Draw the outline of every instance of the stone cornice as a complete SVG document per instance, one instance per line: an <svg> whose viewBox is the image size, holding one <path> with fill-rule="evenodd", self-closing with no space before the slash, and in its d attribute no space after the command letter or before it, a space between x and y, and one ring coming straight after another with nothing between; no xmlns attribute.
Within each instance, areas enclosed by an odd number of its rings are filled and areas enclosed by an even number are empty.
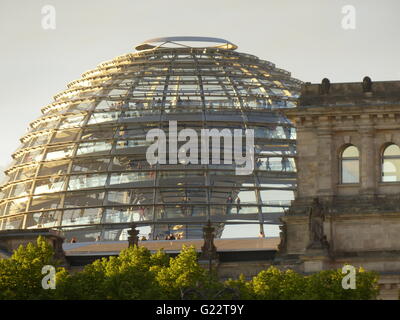
<svg viewBox="0 0 400 320"><path fill-rule="evenodd" d="M357 128L362 126L367 127L373 127L377 128L382 125L385 129L400 129L400 104L391 108L380 107L364 109L360 107L354 107L354 111L347 108L332 108L332 110L326 110L326 108L313 108L293 109L285 111L285 115L293 122L295 123L297 130L320 127L332 128L332 130L345 130Z"/></svg>
<svg viewBox="0 0 400 320"><path fill-rule="evenodd" d="M383 217L391 219L400 219L400 199L398 195L391 196L386 196L370 198L362 198L361 196L353 197L336 197L329 201L323 201L322 205L325 216L333 216L340 217L344 219L352 219L355 215L358 219L363 217L370 218L374 216L382 218ZM298 199L293 201L290 208L282 218L284 220L286 216L297 217L308 216L311 205L311 199Z"/></svg>
<svg viewBox="0 0 400 320"><path fill-rule="evenodd" d="M330 84L326 78L325 84L313 84L307 83L303 85L298 107L291 109L282 109L282 111L291 121L295 122L298 127L323 124L324 123L340 123L343 125L350 121L360 121L364 123L373 122L376 124L384 121L385 125L389 122L394 122L400 118L400 81L391 81L373 82L371 86L361 83L336 83Z"/></svg>

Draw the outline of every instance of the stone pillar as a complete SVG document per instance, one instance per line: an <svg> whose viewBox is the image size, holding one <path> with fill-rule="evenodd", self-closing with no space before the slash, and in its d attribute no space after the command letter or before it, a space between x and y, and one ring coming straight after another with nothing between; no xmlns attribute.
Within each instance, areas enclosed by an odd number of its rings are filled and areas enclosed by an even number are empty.
<svg viewBox="0 0 400 320"><path fill-rule="evenodd" d="M334 193L332 179L333 175L332 168L332 162L337 160L332 158L334 156L332 148L332 132L330 128L326 126L318 128L317 134L318 144L318 151L317 158L318 164L317 177L315 177L318 181L318 196L333 196ZM320 121L328 121L327 117L320 117Z"/></svg>
<svg viewBox="0 0 400 320"><path fill-rule="evenodd" d="M217 255L216 250L216 248L214 244L214 232L215 228L213 227L212 226L210 221L209 219L207 224L203 229L203 231L204 243L201 249L201 259L216 259Z"/></svg>
<svg viewBox="0 0 400 320"><path fill-rule="evenodd" d="M297 172L297 185L296 198L312 197L317 193L318 185L318 159L317 157L318 153L317 134L315 128L310 124L312 119L309 119L307 123L307 127L299 127L297 130L297 138L300 143L297 144L296 164Z"/></svg>
<svg viewBox="0 0 400 320"><path fill-rule="evenodd" d="M367 195L371 196L375 194L376 184L376 169L375 171L376 164L376 160L374 142L374 132L373 128L369 127L362 127L359 131L361 136L360 165L360 175L361 183L360 194Z"/></svg>
<svg viewBox="0 0 400 320"><path fill-rule="evenodd" d="M209 270L211 273L212 265L217 262L218 257L217 255L217 251L214 242L214 232L215 228L213 228L211 223L209 219L207 224L203 229L204 244L201 248L201 254L199 260L199 264L203 266L204 268L208 263Z"/></svg>

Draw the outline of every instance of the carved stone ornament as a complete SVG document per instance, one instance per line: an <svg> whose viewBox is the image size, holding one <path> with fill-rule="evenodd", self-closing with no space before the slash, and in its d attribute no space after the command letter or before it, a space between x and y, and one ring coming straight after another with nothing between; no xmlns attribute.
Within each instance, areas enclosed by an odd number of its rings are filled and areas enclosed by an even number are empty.
<svg viewBox="0 0 400 320"><path fill-rule="evenodd" d="M279 227L281 232L280 233L280 242L278 246L278 249L280 253L285 253L287 248L287 226L285 222L282 222L284 223L280 226Z"/></svg>
<svg viewBox="0 0 400 320"><path fill-rule="evenodd" d="M323 249L328 247L328 242L324 233L324 222L325 218L322 206L317 198L313 198L313 203L309 210L309 235L310 237L309 242L308 249Z"/></svg>
<svg viewBox="0 0 400 320"><path fill-rule="evenodd" d="M362 86L363 88L363 92L372 92L372 82L370 77L367 76L363 78Z"/></svg>
<svg viewBox="0 0 400 320"><path fill-rule="evenodd" d="M203 229L203 231L204 243L201 249L201 259L216 259L217 257L216 248L214 244L214 232L215 228L212 227L210 220L209 220L207 224Z"/></svg>
<svg viewBox="0 0 400 320"><path fill-rule="evenodd" d="M133 224L130 225L131 229L129 230L128 231L128 236L129 234L128 241L129 247L138 246L139 241L139 237L138 236L139 232L140 231L136 230L137 225L133 223Z"/></svg>
<svg viewBox="0 0 400 320"><path fill-rule="evenodd" d="M321 83L321 94L329 94L330 87L330 83L329 79L325 78L324 78Z"/></svg>

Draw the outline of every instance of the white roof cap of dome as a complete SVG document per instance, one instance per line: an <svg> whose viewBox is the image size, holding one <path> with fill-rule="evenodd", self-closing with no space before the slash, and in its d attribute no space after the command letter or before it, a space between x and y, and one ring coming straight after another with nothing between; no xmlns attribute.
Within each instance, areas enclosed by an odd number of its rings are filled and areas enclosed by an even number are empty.
<svg viewBox="0 0 400 320"><path fill-rule="evenodd" d="M187 47L191 48L196 47L204 48L202 47L220 48L224 49L233 50L237 49L237 45L234 44L226 40L219 38L208 37L186 36L177 36L173 37L164 37L156 38L144 41L143 43L134 48L139 51L157 48L161 47L165 47L165 45L171 44L175 45L179 47ZM202 42L203 45L199 46L188 45L180 42ZM208 45L213 43L214 45ZM209 44L205 46L204 44Z"/></svg>

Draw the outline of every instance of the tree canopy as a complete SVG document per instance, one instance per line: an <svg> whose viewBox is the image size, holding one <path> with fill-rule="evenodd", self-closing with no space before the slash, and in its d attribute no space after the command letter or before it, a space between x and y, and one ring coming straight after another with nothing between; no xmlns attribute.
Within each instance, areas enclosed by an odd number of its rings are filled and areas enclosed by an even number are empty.
<svg viewBox="0 0 400 320"><path fill-rule="evenodd" d="M0 299L132 299L136 300L181 299L249 299L262 300L357 299L376 299L378 293L377 274L360 269L356 273L356 289L342 289L343 276L341 269L323 271L309 275L303 275L290 270L283 271L273 266L259 273L251 279L247 279L243 276L225 281L218 280L216 273L211 273L199 265L197 253L193 247L184 247L176 257L169 257L163 250L153 253L143 247L131 247L124 250L117 256L99 259L84 267L82 271L73 273L60 266L60 262L53 259L54 251L44 238L39 237L36 243L18 247L10 259L0 259ZM56 267L56 289L46 289L42 288L42 269L46 264Z"/></svg>

